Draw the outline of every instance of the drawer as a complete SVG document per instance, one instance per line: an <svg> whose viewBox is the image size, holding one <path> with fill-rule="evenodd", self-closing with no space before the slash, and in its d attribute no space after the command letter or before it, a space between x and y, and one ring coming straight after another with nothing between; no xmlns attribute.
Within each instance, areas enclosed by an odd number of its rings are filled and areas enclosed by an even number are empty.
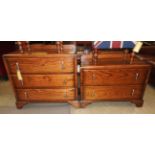
<svg viewBox="0 0 155 155"><path fill-rule="evenodd" d="M33 74L35 75L22 75L23 79L23 81L18 80L17 76L16 75L12 75L13 82L15 87L18 88L42 88L59 87L74 87L75 85L74 80L75 82L74 78L74 74L59 74L43 75L37 75Z"/></svg>
<svg viewBox="0 0 155 155"><path fill-rule="evenodd" d="M129 85L131 86L90 86L82 87L82 99L85 100L122 100L137 99L141 98L143 94L143 86L134 86Z"/></svg>
<svg viewBox="0 0 155 155"><path fill-rule="evenodd" d="M42 57L44 58L7 58L8 67L9 67L11 73L16 73L18 67L22 74L23 73L70 73L74 72L75 64L74 66L74 61L75 59L71 57L60 58L56 57L50 57L52 58L44 57L46 58Z"/></svg>
<svg viewBox="0 0 155 155"><path fill-rule="evenodd" d="M68 89L17 89L16 91L18 100L23 101L65 101L72 100L76 99L76 89L72 88Z"/></svg>
<svg viewBox="0 0 155 155"><path fill-rule="evenodd" d="M147 69L106 69L102 70L82 70L81 79L82 77L82 85L88 85L86 86L97 85L110 85L127 84L140 84L145 83L149 70Z"/></svg>

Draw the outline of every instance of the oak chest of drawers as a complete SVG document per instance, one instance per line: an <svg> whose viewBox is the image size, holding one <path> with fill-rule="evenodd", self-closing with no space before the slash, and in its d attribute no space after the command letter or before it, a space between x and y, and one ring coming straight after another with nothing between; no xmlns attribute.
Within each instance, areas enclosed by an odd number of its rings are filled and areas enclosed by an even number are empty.
<svg viewBox="0 0 155 155"><path fill-rule="evenodd" d="M7 71L15 93L16 101L17 108L22 108L25 104L30 103L43 102L41 103L50 102L62 102L67 102L72 105L76 107L84 107L89 104L93 102L100 101L130 101L140 107L143 105L143 96L150 72L151 66L145 62L136 58L134 60L132 64L130 64L130 55L125 55L121 53L107 53L99 54L98 59L96 62L93 61L92 54L88 54L84 55L84 53L80 59L81 61L80 73L77 73L77 58L76 54L57 54L45 52L37 53L39 52L31 52L22 54L18 52L13 53L4 55L4 60ZM80 91L78 91L78 86L80 86ZM78 79L79 74L80 78Z"/></svg>
<svg viewBox="0 0 155 155"><path fill-rule="evenodd" d="M77 73L76 69L77 67L76 60L76 56L73 54L44 54L46 53L39 54L33 53L29 54L11 53L13 54L8 54L4 56L5 65L7 69L8 74L13 86L17 102L16 101L17 108L22 108L26 103L43 102L67 102L76 106L78 106L76 102L77 98Z"/></svg>
<svg viewBox="0 0 155 155"><path fill-rule="evenodd" d="M131 102L136 104L136 106L142 106L143 102L143 96L150 72L150 65L146 64L146 63L135 58L133 63L131 65L129 59L129 58L120 54L108 54L104 56L105 55L101 56L100 57L94 64L92 61L91 55L89 55L83 56L82 60L81 75L81 102L83 107L84 107L88 104L98 101L105 101L109 100L114 101L131 101Z"/></svg>

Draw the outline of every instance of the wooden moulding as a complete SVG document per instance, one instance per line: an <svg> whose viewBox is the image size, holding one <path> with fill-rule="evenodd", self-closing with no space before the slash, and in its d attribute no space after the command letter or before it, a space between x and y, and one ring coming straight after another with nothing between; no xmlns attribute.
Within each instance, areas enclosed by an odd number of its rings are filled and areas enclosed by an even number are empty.
<svg viewBox="0 0 155 155"><path fill-rule="evenodd" d="M130 101L131 103L137 105L135 106L139 108L143 106L144 102L144 100L142 99L138 99L140 100L132 100ZM93 103L93 101L89 101L84 100L80 101L80 108L85 108L89 105ZM103 100L102 99L102 101L103 101ZM109 100L108 99L108 101L109 101ZM103 102L103 104L104 104L104 103Z"/></svg>
<svg viewBox="0 0 155 155"><path fill-rule="evenodd" d="M25 106L24 105L28 104L32 104L37 102L29 102L21 101L17 101L16 104L17 109L21 109ZM71 105L75 108L81 108L82 107L79 101L77 100L73 100L75 101L68 101L67 103ZM47 103L48 103L48 102L47 101Z"/></svg>

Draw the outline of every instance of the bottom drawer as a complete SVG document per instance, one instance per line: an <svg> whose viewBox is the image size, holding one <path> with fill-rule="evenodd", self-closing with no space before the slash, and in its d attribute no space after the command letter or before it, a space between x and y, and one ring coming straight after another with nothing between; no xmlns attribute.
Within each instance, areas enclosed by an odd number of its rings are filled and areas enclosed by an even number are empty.
<svg viewBox="0 0 155 155"><path fill-rule="evenodd" d="M90 86L82 87L82 99L85 100L115 100L123 100L134 99L138 99L142 97L143 93L143 86L139 85L137 86Z"/></svg>
<svg viewBox="0 0 155 155"><path fill-rule="evenodd" d="M75 88L72 88L68 89L17 89L16 91L18 100L23 101L65 101L72 100L76 99L76 90Z"/></svg>

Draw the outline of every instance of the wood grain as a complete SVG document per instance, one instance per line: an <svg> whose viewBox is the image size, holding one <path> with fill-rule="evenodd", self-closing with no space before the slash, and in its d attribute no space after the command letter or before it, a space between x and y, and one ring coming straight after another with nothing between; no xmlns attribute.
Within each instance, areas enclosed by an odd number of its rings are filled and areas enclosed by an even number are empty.
<svg viewBox="0 0 155 155"><path fill-rule="evenodd" d="M88 86L82 87L83 91L83 100L121 100L119 99L123 100L138 99L139 99L143 96L142 95L143 86L139 85L131 85L129 86Z"/></svg>
<svg viewBox="0 0 155 155"><path fill-rule="evenodd" d="M57 58L53 57L52 59L48 58L8 58L7 60L11 73L15 74L16 72L16 62L17 64L18 62L21 73L33 73L31 74L38 73L73 73L74 71L74 59L72 58Z"/></svg>
<svg viewBox="0 0 155 155"><path fill-rule="evenodd" d="M117 101L130 101L135 104L136 104L137 107L141 107L143 104L143 97L148 79L150 74L151 66L144 61L135 58L132 64L130 64L130 54L126 54L119 52L114 52L116 53L111 52L107 53L107 52L98 54L98 58L96 62L94 63L93 64L92 58L92 54L84 55L81 58L82 67L81 68L81 77L80 75L81 83L81 106L84 107L93 102L100 101L110 101L108 100Z"/></svg>
<svg viewBox="0 0 155 155"><path fill-rule="evenodd" d="M18 89L16 90L18 99L20 101L45 101L43 102L49 101L47 102L52 101L63 101L74 100L76 98L75 89L73 88L69 88L71 89Z"/></svg>
<svg viewBox="0 0 155 155"><path fill-rule="evenodd" d="M83 82L82 84L87 86L92 85L110 85L127 84L141 84L145 83L146 78L148 73L148 69L134 69L136 68L125 70L127 69L123 69L119 68L121 69L107 69L101 70L103 69L97 70L89 70L85 69L82 73L83 78Z"/></svg>
<svg viewBox="0 0 155 155"><path fill-rule="evenodd" d="M73 87L75 86L74 75L75 74L57 74L43 75L45 74L38 75L38 74L33 75L29 74L31 75L25 75L21 76L23 77L23 86L20 80L19 81L16 75L13 75L11 76L13 80L14 84L16 88L42 88L59 87Z"/></svg>
<svg viewBox="0 0 155 155"><path fill-rule="evenodd" d="M77 92L78 87L77 80L77 62L76 55L70 54L54 54L49 51L43 52L41 54L36 51L32 51L22 54L16 51L6 55L4 55L4 60L11 83L15 93L16 101L16 105L18 109L21 109L25 104L33 102L43 102L41 103L48 102L67 102L73 106L78 107L79 102L77 100L78 90ZM16 74L18 69L20 72L23 80L18 79Z"/></svg>

